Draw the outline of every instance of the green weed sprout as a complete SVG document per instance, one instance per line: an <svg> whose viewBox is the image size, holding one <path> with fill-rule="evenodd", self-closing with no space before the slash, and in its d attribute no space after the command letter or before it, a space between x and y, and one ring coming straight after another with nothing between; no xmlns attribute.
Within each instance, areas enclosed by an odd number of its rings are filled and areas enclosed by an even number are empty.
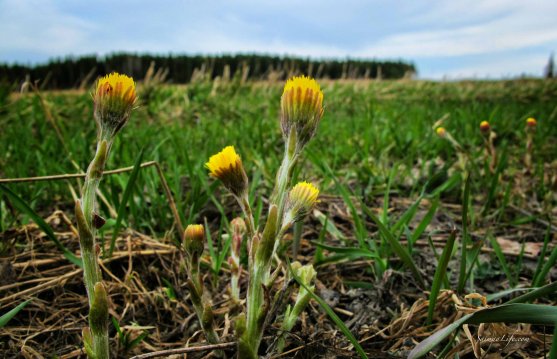
<svg viewBox="0 0 557 359"><path fill-rule="evenodd" d="M497 137L495 133L492 129L488 121L482 121L480 124L480 131L482 135L484 141L485 151L485 161L488 166L490 173L494 175L497 163L497 157L494 142L495 138Z"/></svg>
<svg viewBox="0 0 557 359"><path fill-rule="evenodd" d="M208 342L212 344L217 344L219 340L214 328L214 316L211 302L204 294L204 289L200 267L200 260L204 249L205 237L205 230L203 225L188 225L185 230L184 239L184 247L186 254L186 269L189 277L187 283L194 309L199 320Z"/></svg>
<svg viewBox="0 0 557 359"><path fill-rule="evenodd" d="M83 333L84 347L89 358L100 359L109 359L108 330L108 301L106 289L102 282L102 276L98 262L99 249L95 240L96 230L102 227L104 220L96 212L96 194L114 138L128 120L136 100L135 83L130 77L116 73L112 73L100 79L97 83L96 90L93 95L94 103L94 116L97 123L97 148L95 156L88 167L81 195L81 199L76 202L75 211L83 265L84 279L90 308L89 313L89 327L84 328Z"/></svg>
<svg viewBox="0 0 557 359"><path fill-rule="evenodd" d="M533 149L534 145L533 143L534 135L536 131L537 123L536 119L532 118L528 118L526 121L526 129L525 127L526 135L526 151L524 159L525 169L526 167L526 173L531 173L532 169L532 163Z"/></svg>
<svg viewBox="0 0 557 359"><path fill-rule="evenodd" d="M303 149L314 135L323 114L323 94L315 79L302 76L290 79L286 82L281 100L281 114L280 121L285 147L284 157L277 174L275 186L271 197L268 216L262 231L255 228L248 193L248 180L240 157L231 145L210 158L206 165L213 177L219 179L237 200L244 214L247 229L249 254L248 267L249 276L245 311L239 314L236 321L236 333L238 340L238 354L240 358L256 358L265 327L270 320L269 314L274 306L271 299L280 297L271 295L271 290L281 267L276 251L283 235L288 228L308 214L317 201L319 190L313 185L306 182L299 183L289 190L290 180L293 168ZM287 314L284 326L292 328L297 317L309 299L305 299L297 304ZM272 272L273 260L277 261L276 269ZM306 298L300 290L299 296Z"/></svg>

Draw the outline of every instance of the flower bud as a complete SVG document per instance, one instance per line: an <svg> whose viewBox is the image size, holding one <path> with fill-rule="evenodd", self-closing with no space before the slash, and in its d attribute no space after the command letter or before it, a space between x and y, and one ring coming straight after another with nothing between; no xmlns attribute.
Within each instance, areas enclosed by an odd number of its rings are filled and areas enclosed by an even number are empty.
<svg viewBox="0 0 557 359"><path fill-rule="evenodd" d="M444 127L437 127L435 131L438 136L442 138L445 138L447 133Z"/></svg>
<svg viewBox="0 0 557 359"><path fill-rule="evenodd" d="M531 117L526 120L526 124L527 128L534 129L535 129L537 125L537 120Z"/></svg>
<svg viewBox="0 0 557 359"><path fill-rule="evenodd" d="M482 121L480 124L480 129L482 133L487 134L489 133L491 129L488 121Z"/></svg>
<svg viewBox="0 0 557 359"><path fill-rule="evenodd" d="M288 141L292 130L294 130L297 140L297 144L296 149L299 151L312 138L323 115L323 93L317 82L312 78L304 76L300 76L291 78L286 82L281 99L281 127L284 139Z"/></svg>
<svg viewBox="0 0 557 359"><path fill-rule="evenodd" d="M184 246L187 253L193 257L198 258L202 255L204 248L204 241L205 235L204 226L199 224L193 224L187 226L185 230L184 237L185 241Z"/></svg>
<svg viewBox="0 0 557 359"><path fill-rule="evenodd" d="M311 285L317 273L311 264L307 264L307 265L302 266L297 269L297 275L303 283L311 289Z"/></svg>
<svg viewBox="0 0 557 359"><path fill-rule="evenodd" d="M235 151L234 146L227 146L220 152L210 157L209 161L204 166L209 169L211 176L218 178L231 193L240 198L248 191L248 179L243 166L240 156Z"/></svg>
<svg viewBox="0 0 557 359"><path fill-rule="evenodd" d="M99 127L99 137L110 142L128 120L136 100L135 84L132 78L114 72L101 78L97 81L96 90L93 95L94 101L94 115Z"/></svg>
<svg viewBox="0 0 557 359"><path fill-rule="evenodd" d="M242 241L247 229L245 222L242 218L238 217L233 219L230 223L232 230L232 245L231 243L232 254L239 259L240 255Z"/></svg>
<svg viewBox="0 0 557 359"><path fill-rule="evenodd" d="M317 201L317 198L319 194L319 190L312 184L307 182L300 182L291 189L286 203L283 222L283 227L291 224L300 220L309 213Z"/></svg>

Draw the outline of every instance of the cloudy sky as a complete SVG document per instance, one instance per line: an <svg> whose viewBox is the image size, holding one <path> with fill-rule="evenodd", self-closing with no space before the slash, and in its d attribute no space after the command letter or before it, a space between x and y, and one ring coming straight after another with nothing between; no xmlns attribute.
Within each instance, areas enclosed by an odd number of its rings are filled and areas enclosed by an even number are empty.
<svg viewBox="0 0 557 359"><path fill-rule="evenodd" d="M81 1L70 0L0 0L0 62L32 64L67 55L94 54L102 55L116 51L187 54L251 53L286 54L317 58L354 58L407 59L417 64L420 78L486 78L511 77L523 74L541 76L550 54L557 51L557 0L483 0L479 1L427 0L342 1L316 0L295 1L291 0L219 0L190 1L166 0Z"/></svg>

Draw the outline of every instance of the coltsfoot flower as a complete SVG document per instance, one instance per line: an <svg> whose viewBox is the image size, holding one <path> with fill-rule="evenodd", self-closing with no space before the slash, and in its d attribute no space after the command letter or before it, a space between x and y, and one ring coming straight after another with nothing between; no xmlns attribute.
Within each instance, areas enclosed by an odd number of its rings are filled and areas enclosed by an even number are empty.
<svg viewBox="0 0 557 359"><path fill-rule="evenodd" d="M306 182L300 182L291 189L286 203L284 215L283 226L288 226L295 222L299 221L309 213L317 201L319 191L313 184Z"/></svg>
<svg viewBox="0 0 557 359"><path fill-rule="evenodd" d="M437 127L435 130L436 133L439 137L444 138L445 138L447 133L444 127Z"/></svg>
<svg viewBox="0 0 557 359"><path fill-rule="evenodd" d="M204 226L199 224L191 224L186 227L184 235L185 241L184 245L186 250L189 255L194 256L198 259L202 254L204 249L205 233Z"/></svg>
<svg viewBox="0 0 557 359"><path fill-rule="evenodd" d="M136 97L135 84L132 78L115 72L100 78L97 82L96 89L93 96L94 100L94 115L99 126L100 138L110 141L116 134L127 122L136 101Z"/></svg>
<svg viewBox="0 0 557 359"><path fill-rule="evenodd" d="M536 119L532 118L528 118L526 121L526 125L528 128L535 129L536 125L537 127L537 123Z"/></svg>
<svg viewBox="0 0 557 359"><path fill-rule="evenodd" d="M489 122L487 121L482 121L480 124L480 129L482 133L489 133L491 128Z"/></svg>
<svg viewBox="0 0 557 359"><path fill-rule="evenodd" d="M233 146L227 146L220 152L210 157L209 161L204 166L209 169L211 176L218 178L229 191L239 198L241 198L247 193L248 185L248 179L246 174L240 157L236 152Z"/></svg>
<svg viewBox="0 0 557 359"><path fill-rule="evenodd" d="M306 76L292 77L286 82L281 99L281 130L286 141L289 137L293 128L297 138L297 148L300 149L313 137L324 112L323 107L323 93L318 83L312 78Z"/></svg>

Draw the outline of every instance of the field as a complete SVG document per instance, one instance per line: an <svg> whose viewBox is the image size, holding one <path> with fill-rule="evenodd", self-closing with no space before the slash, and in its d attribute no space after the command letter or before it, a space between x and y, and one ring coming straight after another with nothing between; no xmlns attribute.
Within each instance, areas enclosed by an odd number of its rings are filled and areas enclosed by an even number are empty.
<svg viewBox="0 0 557 359"><path fill-rule="evenodd" d="M537 294L521 301L555 305L555 236L557 208L557 81L545 80L481 81L471 82L363 81L322 81L325 111L317 132L292 173L292 183L306 179L320 187L320 201L303 223L286 234L282 254L316 268L315 292L346 325L369 357L405 357L419 342L468 313L507 302L528 292ZM203 168L210 156L229 144L237 147L250 181L250 197L256 225L262 225L284 149L278 120L283 83L199 81L185 86L154 84L138 87L139 105L113 145L106 170L134 166L142 149L142 162L156 161L160 167L146 165L131 182L130 171L105 175L101 184L100 214L109 220L98 234L105 260L102 267L110 299L110 337L115 358L205 343L190 303L180 246L180 226L192 223L206 223L211 239L202 262L206 286L211 291L217 329L226 344L235 340L228 290L230 271L227 263L228 221L242 213L231 196ZM0 352L5 357L85 357L81 347L81 328L86 325L87 302L79 268L69 262L33 216L37 214L53 228L53 235L74 254L80 253L73 210L83 180L67 175L84 172L94 153L96 130L89 91L34 92L21 93L0 96L0 208L0 316L27 299L31 301L0 332ZM516 334L528 339L527 343L481 345L484 354L539 358L550 351L554 327L524 324L471 325L452 334L430 353L471 357L479 350L478 329L488 337ZM312 300L291 332L286 335L285 357L359 357L353 346L319 301ZM478 125L489 120L496 159L486 154L486 138ZM427 317L432 282L441 286L430 323ZM271 347L280 327L268 326L260 353ZM446 258L449 268L435 279L437 263ZM62 175L44 180L16 181L7 179ZM114 232L117 239L113 257L106 255ZM543 293L508 289L544 287ZM526 118L536 118L536 128L526 127ZM236 350L231 344L224 351L230 358ZM197 351L187 357L201 357L211 352ZM409 255L411 263L400 253L396 243ZM435 132L440 125L447 131L443 137ZM293 287L295 283L276 283L276 287ZM247 285L245 277L239 281L243 291ZM127 187L131 197L123 202ZM441 252L454 241L447 254ZM7 189L24 203L18 203ZM462 258L466 258L463 279ZM297 239L301 242L294 256Z"/></svg>

